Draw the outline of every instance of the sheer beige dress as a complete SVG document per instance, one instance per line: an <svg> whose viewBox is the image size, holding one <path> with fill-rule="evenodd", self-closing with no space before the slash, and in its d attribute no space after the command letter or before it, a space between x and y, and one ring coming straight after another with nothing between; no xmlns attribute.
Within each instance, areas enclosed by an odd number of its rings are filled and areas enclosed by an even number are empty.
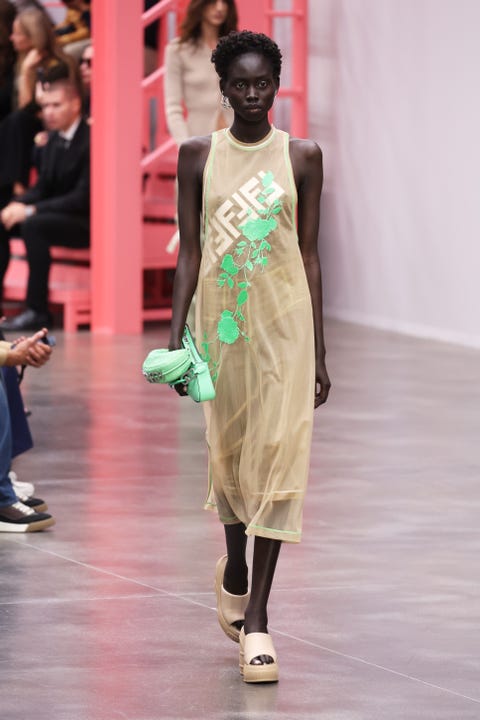
<svg viewBox="0 0 480 720"><path fill-rule="evenodd" d="M197 342L204 357L208 360L216 388L216 400L205 404L209 456L209 489L206 507L216 508L223 524L245 523L247 534L299 543L301 536L303 502L307 483L313 418L315 373L313 320L311 301L296 231L296 191L290 159L288 134L273 128L267 137L257 144L242 144L226 129L214 133L204 173L203 227L205 239L197 289Z"/></svg>

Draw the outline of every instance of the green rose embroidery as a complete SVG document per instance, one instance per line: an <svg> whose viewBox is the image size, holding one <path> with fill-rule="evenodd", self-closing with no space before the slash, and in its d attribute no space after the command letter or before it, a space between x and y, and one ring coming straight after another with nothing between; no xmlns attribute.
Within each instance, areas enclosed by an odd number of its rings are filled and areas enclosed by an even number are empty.
<svg viewBox="0 0 480 720"><path fill-rule="evenodd" d="M242 311L249 298L248 290L251 285L250 281L257 265L263 270L268 264L268 254L272 249L266 238L279 226L274 216L281 212L282 204L278 199L268 204L268 197L275 192L273 173L267 172L262 179L262 191L257 200L264 206L256 211L256 217L251 217L255 213L251 207L247 211L249 217L239 228L244 238L237 243L232 254L228 253L223 258L220 266L221 270L217 279L218 286L222 288L226 285L232 290L238 289L235 308L222 310L217 326L217 337L210 342L205 334L201 345L204 358L209 364L214 384L218 375L222 345L233 345L241 336L248 343L250 339L245 331L246 319ZM217 340L220 344L220 351L216 362L211 356L210 345Z"/></svg>
<svg viewBox="0 0 480 720"><path fill-rule="evenodd" d="M240 334L240 330L232 312L228 310L224 310L218 323L217 330L220 341L229 344L233 344L238 338Z"/></svg>

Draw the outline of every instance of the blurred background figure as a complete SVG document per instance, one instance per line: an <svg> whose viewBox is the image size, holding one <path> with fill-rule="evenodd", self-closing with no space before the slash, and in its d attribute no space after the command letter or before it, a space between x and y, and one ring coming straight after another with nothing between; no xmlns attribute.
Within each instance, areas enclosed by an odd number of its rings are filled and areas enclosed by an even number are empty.
<svg viewBox="0 0 480 720"><path fill-rule="evenodd" d="M91 89L92 67L94 51L93 50L93 46L90 42L83 50L79 62L80 71L83 90L84 115L88 122L90 122L91 106Z"/></svg>
<svg viewBox="0 0 480 720"><path fill-rule="evenodd" d="M180 29L180 35L168 44L165 51L165 70L164 97L167 126L170 133L178 146L189 137L206 135L212 132L229 126L233 120L231 108L222 105L222 98L217 75L211 60L212 52L220 38L237 29L238 15L235 0L191 0L187 8L185 18ZM192 301L187 321L195 336L195 295ZM179 243L178 229L172 236L168 246L171 252Z"/></svg>
<svg viewBox="0 0 480 720"><path fill-rule="evenodd" d="M81 57L84 48L90 42L91 26L91 18L90 1L82 0L62 0L63 4L66 8L66 13L64 19L54 27L54 31L60 45L64 47L65 51L77 60Z"/></svg>
<svg viewBox="0 0 480 720"><path fill-rule="evenodd" d="M185 19L181 26L180 36L167 45L165 57L165 107L168 129L178 146L190 136L203 135L230 125L233 118L230 110L222 107L218 79L211 61L212 50L216 47L219 38L237 29L237 10L234 0L192 0L187 8Z"/></svg>
<svg viewBox="0 0 480 720"><path fill-rule="evenodd" d="M23 238L25 244L29 269L25 311L5 322L2 329L22 332L26 329L37 329L47 325L50 318L48 308L48 283L51 260L50 245L77 248L88 247L90 239L90 139L89 128L82 116L82 101L80 87L69 78L55 77L57 68L53 68L44 85L42 99L43 115L47 128L52 131L45 147L39 178L35 185L5 207L0 214L0 280L2 284L10 260L9 237L14 236Z"/></svg>
<svg viewBox="0 0 480 720"><path fill-rule="evenodd" d="M14 79L15 53L10 38L16 13L15 6L8 0L0 0L0 122L12 111L12 103L14 83Z"/></svg>
<svg viewBox="0 0 480 720"><path fill-rule="evenodd" d="M37 86L54 67L62 65L72 77L78 76L78 69L73 58L67 55L57 43L49 17L43 12L31 8L17 15L13 22L12 32L10 37L16 57L13 75L13 89L11 99L11 112L6 115L0 125L0 197L4 206L12 195L24 193L29 184L32 162L32 153L35 134L43 128L40 113L41 109L36 97Z"/></svg>

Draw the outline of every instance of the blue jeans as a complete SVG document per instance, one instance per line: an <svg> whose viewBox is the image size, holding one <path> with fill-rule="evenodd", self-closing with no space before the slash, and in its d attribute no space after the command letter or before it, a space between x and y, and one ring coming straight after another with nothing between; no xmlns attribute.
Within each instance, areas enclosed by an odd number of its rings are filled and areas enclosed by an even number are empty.
<svg viewBox="0 0 480 720"><path fill-rule="evenodd" d="M12 452L11 431L11 426L8 405L3 380L3 373L0 371L0 507L5 507L18 501L8 475L10 469Z"/></svg>

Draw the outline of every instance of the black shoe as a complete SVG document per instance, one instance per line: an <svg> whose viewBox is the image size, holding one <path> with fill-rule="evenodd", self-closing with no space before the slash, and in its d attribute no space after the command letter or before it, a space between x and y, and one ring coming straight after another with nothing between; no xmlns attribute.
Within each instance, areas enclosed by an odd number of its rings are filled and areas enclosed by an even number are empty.
<svg viewBox="0 0 480 720"><path fill-rule="evenodd" d="M10 331L39 330L50 325L50 318L48 313L39 313L32 309L28 308L25 311L18 315L3 322L2 326L2 330Z"/></svg>
<svg viewBox="0 0 480 720"><path fill-rule="evenodd" d="M34 532L43 530L55 524L54 518L50 515L46 513L40 513L20 502L17 502L12 505L5 507L0 507L0 532L15 532L19 533L26 532Z"/></svg>
<svg viewBox="0 0 480 720"><path fill-rule="evenodd" d="M42 499L30 496L23 495L21 492L15 491L15 493L19 501L28 507L32 508L36 513L45 512L48 510L48 506L46 502Z"/></svg>

